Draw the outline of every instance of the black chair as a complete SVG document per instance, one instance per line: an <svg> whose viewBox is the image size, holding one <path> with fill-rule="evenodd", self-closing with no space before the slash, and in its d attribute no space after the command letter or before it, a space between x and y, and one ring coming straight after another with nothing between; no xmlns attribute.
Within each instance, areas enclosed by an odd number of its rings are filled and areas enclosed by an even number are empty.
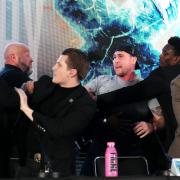
<svg viewBox="0 0 180 180"><path fill-rule="evenodd" d="M148 163L146 158L142 156L124 156L122 157L118 157L118 174L119 176L142 175L149 175L149 170ZM104 176L105 158L104 156L98 156L100 157L96 157L94 161L95 172L95 176Z"/></svg>

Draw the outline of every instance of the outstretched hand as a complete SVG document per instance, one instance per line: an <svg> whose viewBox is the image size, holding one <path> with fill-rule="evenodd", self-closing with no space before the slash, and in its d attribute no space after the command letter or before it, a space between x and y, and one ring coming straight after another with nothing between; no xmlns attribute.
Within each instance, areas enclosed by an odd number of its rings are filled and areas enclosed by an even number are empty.
<svg viewBox="0 0 180 180"><path fill-rule="evenodd" d="M20 98L20 107L21 111L23 111L32 122L33 120L33 115L32 117L33 112L33 108L32 110L28 105L28 101L27 103L28 99L27 101L27 96L23 90L19 88L15 88L15 90L18 94Z"/></svg>
<svg viewBox="0 0 180 180"><path fill-rule="evenodd" d="M20 98L20 109L22 110L26 108L27 106L28 108L27 100L27 96L24 91L20 88L15 88L15 90L18 94Z"/></svg>

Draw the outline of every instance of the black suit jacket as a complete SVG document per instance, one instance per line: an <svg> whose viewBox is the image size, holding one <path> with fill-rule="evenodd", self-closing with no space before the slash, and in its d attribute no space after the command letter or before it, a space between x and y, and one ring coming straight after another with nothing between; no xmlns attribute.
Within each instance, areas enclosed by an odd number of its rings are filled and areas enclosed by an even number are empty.
<svg viewBox="0 0 180 180"><path fill-rule="evenodd" d="M179 74L180 70L180 65L176 65L174 66L166 67L162 67L158 68L150 73L150 75L144 80L140 82L133 86L127 87L108 93L97 96L97 103L99 107L100 108L105 110L110 106L117 106L143 100L148 100L156 97L158 100L163 110L163 113L165 117L166 122L165 127L165 134L162 140L167 151L174 137L174 133L177 126L176 120L173 112L171 99L170 84L171 80L173 79Z"/></svg>
<svg viewBox="0 0 180 180"><path fill-rule="evenodd" d="M17 87L20 88L23 83L29 80L30 80L30 79L27 74L22 71L22 70L17 67L12 65L6 64L4 68L1 69L0 73L0 77L1 77L8 82L9 85L13 87Z"/></svg>
<svg viewBox="0 0 180 180"><path fill-rule="evenodd" d="M96 110L96 106L94 101L91 98L86 90L81 85L77 88L69 95L62 100L61 100L53 107L51 107L51 112L45 112L46 110L38 106L43 106L44 103L49 103L47 97L52 97L53 92L58 85L53 84L51 78L47 77L48 76L43 76L40 80L35 83L34 88L34 93L32 97L32 102L35 106L35 110L33 113L34 124L38 131L43 133L39 134L41 144L43 147L45 153L48 157L51 162L52 168L55 171L60 171L64 175L69 175L73 173L73 140L75 136L79 133L86 127L93 117ZM36 111L36 109L41 109L41 112ZM46 113L46 115L43 114Z"/></svg>
<svg viewBox="0 0 180 180"><path fill-rule="evenodd" d="M4 80L0 77L0 105L1 109L6 109L4 108L10 109L19 107L19 97L17 93L15 92L14 88L13 88Z"/></svg>
<svg viewBox="0 0 180 180"><path fill-rule="evenodd" d="M8 83L1 78L0 79L0 112L1 116L0 125L0 132L2 139L7 135L8 137L9 135L8 131L9 132L11 131L11 127L10 129L11 124L7 119L7 115L4 113L5 109L11 111L15 108L19 108L19 97L18 95L13 88L8 85Z"/></svg>
<svg viewBox="0 0 180 180"><path fill-rule="evenodd" d="M9 129L13 130L13 134L11 138L13 138L15 141L17 145L18 150L18 154L20 161L20 165L25 165L26 161L26 137L29 127L29 121L20 110L19 105L18 107L14 107L14 108L10 110L6 108L6 109L3 110L3 116L4 121L8 121L9 127ZM1 70L0 73L0 77L6 81L12 88L16 87L20 88L22 84L30 79L26 73L25 73L19 68L13 65L6 64ZM13 99L17 97L14 97L19 95L14 91L14 93L17 95L14 95ZM14 105L13 102L11 105L15 106ZM12 98L10 97L10 95L8 99Z"/></svg>
<svg viewBox="0 0 180 180"><path fill-rule="evenodd" d="M12 112L13 109L19 107L19 97L18 95L12 87L8 85L8 83L1 78L0 79L0 112L1 116L0 121L0 140L1 144L0 153L0 178L10 177L10 174L8 170L9 166L8 166L10 154L11 152L11 142L12 124L8 119L7 114L3 112L8 109L9 112Z"/></svg>

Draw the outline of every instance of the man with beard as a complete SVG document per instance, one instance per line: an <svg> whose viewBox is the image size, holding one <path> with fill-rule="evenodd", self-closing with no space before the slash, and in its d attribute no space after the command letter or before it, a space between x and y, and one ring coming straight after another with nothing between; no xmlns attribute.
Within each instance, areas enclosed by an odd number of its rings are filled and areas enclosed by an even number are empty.
<svg viewBox="0 0 180 180"><path fill-rule="evenodd" d="M91 136L94 128L94 142L91 148L84 166L82 170L82 174L87 175L93 175L93 166L95 157L99 156L103 156L106 148L106 142L114 141L116 144L117 151L120 156L135 156L140 155L146 156L146 151L143 144L150 136L154 129L159 129L163 128L164 122L163 116L161 112L161 108L159 104L156 99L151 99L153 100L143 102L133 103L128 106L124 106L119 112L117 108L109 108L107 115L106 112L108 111L99 111L106 117L105 121L99 117L95 119L90 132ZM135 73L135 69L139 68L137 61L137 50L131 45L125 44L127 45L120 45L114 53L113 58L113 67L116 75L103 75L99 76L91 81L87 84L85 86L89 93L98 95L113 91L114 90L128 86L131 86L141 81L143 79ZM110 118L108 118L108 114L112 114Z"/></svg>
<svg viewBox="0 0 180 180"><path fill-rule="evenodd" d="M172 101L170 88L170 84L173 79L179 74L180 70L180 38L175 36L176 37L172 37L168 40L168 44L165 45L160 56L160 67L151 72L149 76L144 80L131 87L127 87L120 89L104 94L97 96L97 103L99 107L104 110L107 110L109 106L114 106L114 107L125 104L143 100L148 100L152 98L157 98L160 104L163 111L163 114L165 118L165 127L163 131L160 135L161 135L161 140L164 146L165 151L168 152L169 147L173 140L177 124L174 114L172 106Z"/></svg>
<svg viewBox="0 0 180 180"><path fill-rule="evenodd" d="M0 73L0 77L6 81L12 88L17 87L21 87L22 84L27 81L31 79L28 77L31 72L32 62L33 62L32 58L30 54L30 51L27 45L23 43L17 42L12 42L8 44L7 44L4 49L4 54L5 66L1 69ZM26 120L24 115L20 112L18 108L15 108L10 110L8 109L4 109L3 112L5 118L6 116L6 121L8 121L9 128L11 131L11 140L16 141L17 145L18 155L20 159L20 166L24 166L26 162L26 136L28 128L28 124L24 122L26 121ZM13 145L12 145L9 151L11 153L12 153Z"/></svg>

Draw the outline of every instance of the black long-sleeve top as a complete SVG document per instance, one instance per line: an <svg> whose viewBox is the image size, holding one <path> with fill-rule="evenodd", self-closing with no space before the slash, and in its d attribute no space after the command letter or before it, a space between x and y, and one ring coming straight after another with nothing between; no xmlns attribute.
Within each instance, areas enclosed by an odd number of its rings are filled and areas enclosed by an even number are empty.
<svg viewBox="0 0 180 180"><path fill-rule="evenodd" d="M172 79L174 79L179 73L180 75L180 65L176 65L174 66L166 67L162 67L158 68L152 72L150 74L146 79L140 82L135 85L116 90L116 91L111 92L97 96L97 103L99 108L104 109L102 110L108 109L109 106L117 106L143 100L148 100L153 98L157 98L162 108L164 117L165 117L166 122L165 123L165 128L166 134L164 138L164 145L166 150L168 149L174 137L174 133L177 126L176 120L173 112L171 98L170 84Z"/></svg>

